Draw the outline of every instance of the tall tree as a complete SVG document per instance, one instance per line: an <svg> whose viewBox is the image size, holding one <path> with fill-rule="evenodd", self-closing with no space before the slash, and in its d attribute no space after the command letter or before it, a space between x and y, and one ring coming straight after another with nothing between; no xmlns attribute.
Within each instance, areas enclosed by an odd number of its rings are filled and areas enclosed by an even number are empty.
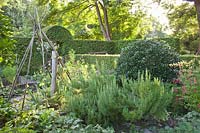
<svg viewBox="0 0 200 133"><path fill-rule="evenodd" d="M184 1L193 2L196 10L196 13L198 25L198 33L200 38L200 0L182 0ZM197 53L198 55L200 52L200 44L199 42L199 47ZM155 0L161 2L161 1L165 1L163 0Z"/></svg>
<svg viewBox="0 0 200 133"><path fill-rule="evenodd" d="M144 36L144 34L148 33L148 30L150 30L151 26L149 26L149 21L144 12L139 8L140 4L138 3L132 3L131 0L122 1L110 0L107 4L104 0L104 7L102 7L102 3L97 3L98 8L97 9L94 2L101 2L95 0L85 1L75 0L72 2L70 2L61 8L54 5L56 4L51 4L51 9L50 14L48 14L46 18L46 22L49 25L53 24L57 24L65 26L69 29L76 39L102 39L111 40L109 39L116 40L129 39L140 38ZM102 9L106 6L106 11ZM134 6L134 12L132 10ZM104 11L105 13L107 15L104 15Z"/></svg>
<svg viewBox="0 0 200 133"><path fill-rule="evenodd" d="M200 38L200 0L185 0L187 1L194 2L194 3L196 10L198 23L199 29L198 31L199 35ZM199 54L200 52L200 43L199 41L199 46L198 50L196 54Z"/></svg>
<svg viewBox="0 0 200 133"><path fill-rule="evenodd" d="M197 17L199 28L199 36L200 34L200 0L185 0L187 1L194 2L194 5L196 9Z"/></svg>
<svg viewBox="0 0 200 133"><path fill-rule="evenodd" d="M169 23L171 28L173 32L173 36L174 36L180 39L182 46L182 48L188 50L192 52L197 51L198 47L197 41L198 39L198 23L196 17L196 11L194 6L188 3L182 3L181 5L175 6L168 12Z"/></svg>
<svg viewBox="0 0 200 133"><path fill-rule="evenodd" d="M174 33L174 35L181 39L188 38L188 36L192 35L196 35L197 31L198 32L197 28L198 26L198 22L196 20L196 14L195 7L191 5L188 3L183 3L182 5L176 6L168 12L168 16L170 24L170 26L172 29Z"/></svg>

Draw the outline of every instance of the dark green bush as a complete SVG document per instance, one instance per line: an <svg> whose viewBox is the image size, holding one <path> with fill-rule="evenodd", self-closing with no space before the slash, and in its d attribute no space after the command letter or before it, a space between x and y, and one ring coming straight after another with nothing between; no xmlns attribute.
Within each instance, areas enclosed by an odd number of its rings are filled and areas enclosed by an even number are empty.
<svg viewBox="0 0 200 133"><path fill-rule="evenodd" d="M176 63L180 61L179 56L174 51L164 44L148 40L143 40L141 41L137 41L132 43L128 46L123 49L118 60L117 71L116 69L117 75L117 76L121 75L125 75L127 78L132 79L137 79L138 75L138 71L145 71L147 68L152 75L152 77L157 77L161 79L163 81L171 81L172 79L177 77L178 69L179 68L173 68L169 66L169 64Z"/></svg>
<svg viewBox="0 0 200 133"><path fill-rule="evenodd" d="M55 26L51 27L50 29L48 29L47 33L46 33L49 39L55 43L58 43L56 44L60 43L70 40L72 40L72 36L70 32L65 28L61 26Z"/></svg>
<svg viewBox="0 0 200 133"><path fill-rule="evenodd" d="M114 54L120 54L122 48L126 47L126 45L127 47L129 43L137 41L138 40L117 40L119 41L114 41L115 43L115 50Z"/></svg>

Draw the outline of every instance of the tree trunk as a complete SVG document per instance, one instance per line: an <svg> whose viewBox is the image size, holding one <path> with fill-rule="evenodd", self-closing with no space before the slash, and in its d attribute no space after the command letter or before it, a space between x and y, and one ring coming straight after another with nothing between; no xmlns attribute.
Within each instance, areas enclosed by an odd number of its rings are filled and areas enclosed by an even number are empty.
<svg viewBox="0 0 200 133"><path fill-rule="evenodd" d="M199 27L198 32L200 38L200 0L194 0L194 2L197 14L197 18ZM200 52L200 41L199 44L198 50L196 54L199 54Z"/></svg>
<svg viewBox="0 0 200 133"><path fill-rule="evenodd" d="M100 3L103 10L104 15L104 19L105 25L106 35L109 41L111 40L110 31L109 23L108 20L107 7L101 3Z"/></svg>
<svg viewBox="0 0 200 133"><path fill-rule="evenodd" d="M95 6L97 14L97 15L101 30L105 39L108 41L112 40L111 39L109 34L108 33L108 29L107 31L108 27L106 25L106 29L105 29L102 19L100 12L99 6L98 5L98 1L95 2ZM104 13L104 17L105 19L105 15ZM108 21L107 22L108 24Z"/></svg>

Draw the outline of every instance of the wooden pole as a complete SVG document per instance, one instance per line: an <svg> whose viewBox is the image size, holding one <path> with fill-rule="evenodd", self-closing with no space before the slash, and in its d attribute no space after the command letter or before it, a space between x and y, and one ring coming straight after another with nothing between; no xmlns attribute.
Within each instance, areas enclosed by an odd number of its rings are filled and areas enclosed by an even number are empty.
<svg viewBox="0 0 200 133"><path fill-rule="evenodd" d="M52 72L51 87L51 96L53 96L56 90L56 80L57 66L57 55L56 51L52 51Z"/></svg>
<svg viewBox="0 0 200 133"><path fill-rule="evenodd" d="M26 80L26 85L25 86L23 99L22 104L22 109L21 110L23 111L25 103L26 96L26 92L28 87L28 84Z"/></svg>

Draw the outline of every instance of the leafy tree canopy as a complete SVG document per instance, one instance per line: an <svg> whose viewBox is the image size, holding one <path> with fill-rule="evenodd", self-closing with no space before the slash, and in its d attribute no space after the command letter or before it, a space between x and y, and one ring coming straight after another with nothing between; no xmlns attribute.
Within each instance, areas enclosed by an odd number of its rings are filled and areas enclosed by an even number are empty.
<svg viewBox="0 0 200 133"><path fill-rule="evenodd" d="M94 4L95 0L87 1L74 0L73 2L70 2L66 4L62 3L52 4L52 2L47 2L50 7L50 13L46 16L46 20L45 18L47 24L56 25L54 24L62 25L66 26L70 31L76 39L103 39L103 37L100 29L98 20ZM151 28L151 23L149 26L150 20L146 17L145 12L143 12L140 8L141 6L139 2L134 2L134 4L131 0L123 1L109 0L111 1L105 1L104 3L107 9L108 13L108 19L109 25L111 32L111 36L113 40L124 39L131 39L144 37L144 36ZM38 2L43 4L48 1L43 1L41 0ZM101 9L101 17L104 18L102 14L103 11ZM134 12L131 12L132 8L134 8Z"/></svg>
<svg viewBox="0 0 200 133"><path fill-rule="evenodd" d="M13 43L14 41L9 37L12 37L12 25L11 25L9 17L5 16L1 10L0 12L0 30L1 28L0 33L0 66L2 66L6 64L10 64L13 63L14 55L13 50L14 46Z"/></svg>
<svg viewBox="0 0 200 133"><path fill-rule="evenodd" d="M175 36L177 36L181 38L179 39L187 38L188 36L197 34L198 30L198 23L196 19L196 12L195 7L189 4L189 3L185 3L179 6L175 7L169 12L168 17L170 21L170 25L173 30Z"/></svg>

